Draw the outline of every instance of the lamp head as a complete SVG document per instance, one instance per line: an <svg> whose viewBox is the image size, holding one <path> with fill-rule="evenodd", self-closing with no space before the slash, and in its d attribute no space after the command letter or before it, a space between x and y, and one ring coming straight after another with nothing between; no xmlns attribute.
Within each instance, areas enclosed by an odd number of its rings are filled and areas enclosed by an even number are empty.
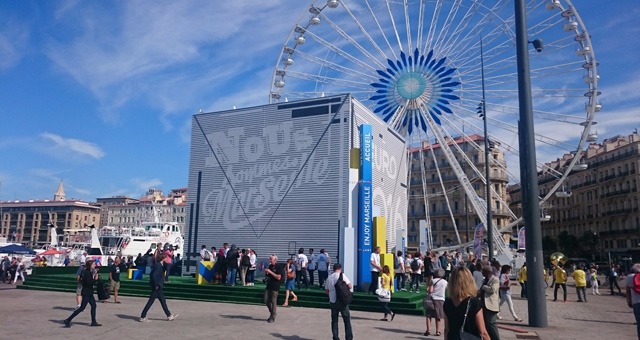
<svg viewBox="0 0 640 340"><path fill-rule="evenodd" d="M543 41L540 39L535 39L532 43L537 52L541 52L542 51L544 47L543 45Z"/></svg>

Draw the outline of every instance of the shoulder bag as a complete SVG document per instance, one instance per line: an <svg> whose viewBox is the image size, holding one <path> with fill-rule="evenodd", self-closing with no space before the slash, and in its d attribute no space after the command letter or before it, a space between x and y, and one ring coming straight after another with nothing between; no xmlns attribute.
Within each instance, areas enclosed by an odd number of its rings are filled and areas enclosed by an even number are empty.
<svg viewBox="0 0 640 340"><path fill-rule="evenodd" d="M465 331L464 329L466 324L467 316L469 311L471 298L469 298L468 301L466 311L464 317L462 326L460 330L460 339L463 340L483 340L479 337L470 333Z"/></svg>
<svg viewBox="0 0 640 340"><path fill-rule="evenodd" d="M423 300L423 306L426 312L431 312L435 311L435 305L432 293L430 293L428 288L425 296ZM435 287L440 281L441 280L439 280L433 284L434 289Z"/></svg>

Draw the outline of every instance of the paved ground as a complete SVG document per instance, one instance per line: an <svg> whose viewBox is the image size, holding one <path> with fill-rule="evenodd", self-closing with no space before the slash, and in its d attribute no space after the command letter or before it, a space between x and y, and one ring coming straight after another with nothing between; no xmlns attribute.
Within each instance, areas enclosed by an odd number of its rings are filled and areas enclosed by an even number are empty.
<svg viewBox="0 0 640 340"><path fill-rule="evenodd" d="M154 305L149 313L150 323L139 323L137 319L147 299L128 297L122 297L122 304L98 304L98 321L102 323L103 327L89 327L90 319L89 310L78 316L70 329L63 328L61 320L69 316L75 307L75 294L21 290L15 289L10 285L0 284L0 339L34 339L38 338L59 339L86 339L94 336L103 339L148 339L153 338L174 339L223 339L232 336L238 339L283 339L292 340L331 339L329 310L305 308L280 308L276 323L270 324L265 322L268 314L265 306L167 300L172 313L179 313L178 319L172 322L166 321L159 304ZM606 289L601 289L602 296L588 296L589 303L576 303L575 290L570 286L569 303L551 302L552 290L548 288L549 296L547 302L549 327L545 329L527 327L526 301L518 298L514 301L517 314L526 320L523 324L509 321L499 322L504 326L511 326L527 331L537 333L540 339L637 339L633 315L622 296L611 296ZM425 322L423 317L398 315L393 322L380 322L381 314L362 312L352 312L352 322L356 339L444 339L436 336L424 337ZM501 339L518 339L516 332L501 329ZM508 311L504 305L502 314L507 320ZM514 296L519 296L519 288L515 288ZM343 334L344 329L341 323L340 328Z"/></svg>

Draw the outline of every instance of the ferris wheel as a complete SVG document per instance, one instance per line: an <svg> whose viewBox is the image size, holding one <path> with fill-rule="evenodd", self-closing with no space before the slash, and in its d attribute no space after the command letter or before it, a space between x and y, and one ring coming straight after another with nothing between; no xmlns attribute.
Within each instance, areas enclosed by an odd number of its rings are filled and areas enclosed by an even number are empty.
<svg viewBox="0 0 640 340"><path fill-rule="evenodd" d="M486 226L486 203L479 197L471 182L486 183L485 173L454 140L461 139L479 151L487 145L500 150L505 159L489 159L492 168L497 168L514 186L519 184L518 118L519 114L513 0L317 0L291 30L277 59L269 94L270 101L275 102L350 93L407 138L408 147L422 146L424 141L441 145L441 155L447 162L434 162L441 182L445 180L441 174L447 171L454 173L459 185L471 199L473 207ZM540 204L544 207L553 195L568 195L563 183L570 172L587 169L581 159L585 144L597 140L594 117L601 108L599 101L597 62L588 29L570 0L536 0L527 3L528 38L533 41L529 46L538 174L555 184L540 196ZM496 231L508 232L523 219L515 209L508 212L512 222ZM419 152L423 184L426 163L421 157L436 157L426 152ZM492 195L507 210L509 203L492 187ZM431 197L451 195L443 182L442 190ZM427 215L429 195L424 188L422 197ZM487 139L477 140L486 133Z"/></svg>

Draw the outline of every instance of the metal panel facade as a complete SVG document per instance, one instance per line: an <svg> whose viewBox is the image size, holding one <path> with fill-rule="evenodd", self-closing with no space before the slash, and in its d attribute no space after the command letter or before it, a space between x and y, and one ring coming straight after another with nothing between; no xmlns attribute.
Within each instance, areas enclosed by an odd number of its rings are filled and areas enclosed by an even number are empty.
<svg viewBox="0 0 640 340"><path fill-rule="evenodd" d="M275 104L251 108L195 115L192 120L192 129L188 200L190 221L186 223L188 250L196 254L202 245L221 247L223 242L234 243L239 247L255 249L261 260L271 253L275 253L282 259L287 257L290 249L304 248L325 249L335 259L338 253L339 229L348 225L349 194L349 154L357 129L353 132L353 99L346 95ZM367 109L359 115L361 120L378 120ZM404 210L406 214L406 188L404 194ZM374 183L376 180L376 165L374 160Z"/></svg>

